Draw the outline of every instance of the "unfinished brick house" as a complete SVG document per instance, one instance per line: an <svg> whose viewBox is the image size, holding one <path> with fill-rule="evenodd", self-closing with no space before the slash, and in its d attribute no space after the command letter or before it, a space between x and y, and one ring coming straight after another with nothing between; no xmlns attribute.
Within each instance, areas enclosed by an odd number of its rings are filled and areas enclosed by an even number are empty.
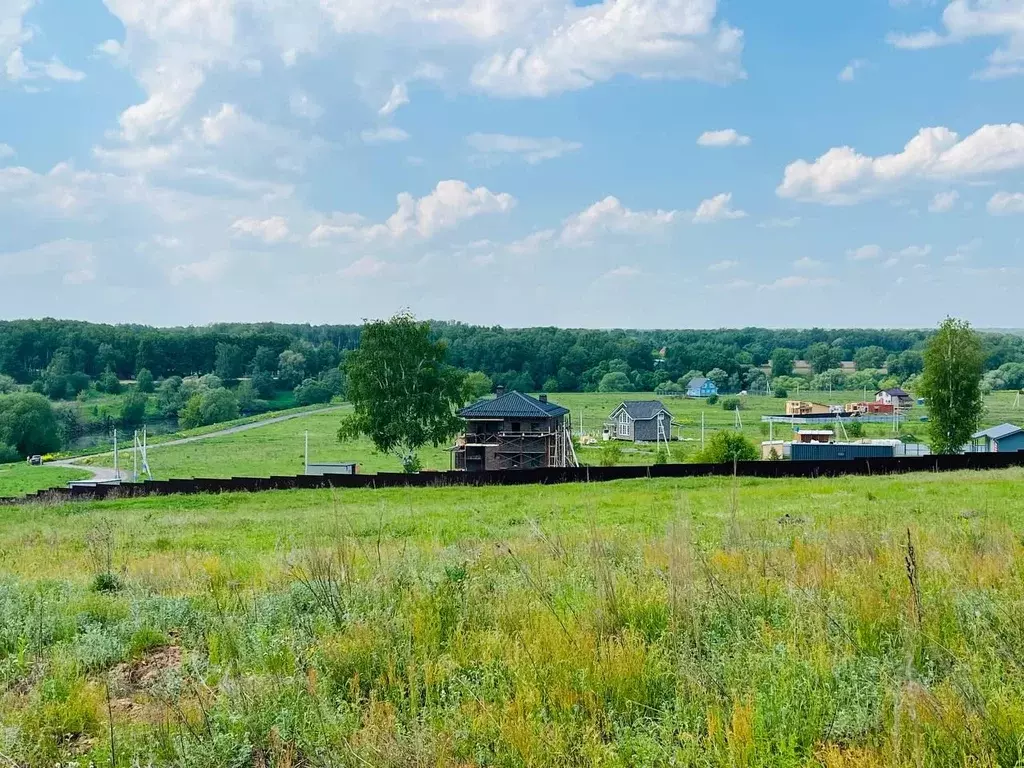
<svg viewBox="0 0 1024 768"><path fill-rule="evenodd" d="M571 438L571 421L567 409L549 401L545 394L536 398L516 391L504 392L499 389L496 397L479 401L459 411L459 416L466 420L466 431L457 441L453 449L453 465L456 470L471 471L511 470L578 466Z"/></svg>

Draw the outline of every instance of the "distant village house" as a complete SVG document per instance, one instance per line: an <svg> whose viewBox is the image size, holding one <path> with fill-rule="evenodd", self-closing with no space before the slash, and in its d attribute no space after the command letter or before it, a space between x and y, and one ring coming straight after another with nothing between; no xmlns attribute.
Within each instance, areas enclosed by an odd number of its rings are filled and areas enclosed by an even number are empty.
<svg viewBox="0 0 1024 768"><path fill-rule="evenodd" d="M705 377L695 377L687 384L686 396L692 398L706 398L718 395L718 389L714 382Z"/></svg>
<svg viewBox="0 0 1024 768"><path fill-rule="evenodd" d="M898 408L908 408L913 405L913 401L910 395L899 387L876 391L876 402Z"/></svg>
<svg viewBox="0 0 1024 768"><path fill-rule="evenodd" d="M605 434L610 439L655 443L668 442L671 438L673 416L658 399L647 401L624 401L611 414L605 426Z"/></svg>

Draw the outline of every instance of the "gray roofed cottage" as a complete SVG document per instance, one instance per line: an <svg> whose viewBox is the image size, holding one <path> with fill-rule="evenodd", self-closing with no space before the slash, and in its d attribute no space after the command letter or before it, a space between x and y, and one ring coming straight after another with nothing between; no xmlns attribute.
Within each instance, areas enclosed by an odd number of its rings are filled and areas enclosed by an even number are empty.
<svg viewBox="0 0 1024 768"><path fill-rule="evenodd" d="M608 438L638 442L668 442L671 438L671 429L673 422L673 414L658 400L624 401L612 413L606 423Z"/></svg>

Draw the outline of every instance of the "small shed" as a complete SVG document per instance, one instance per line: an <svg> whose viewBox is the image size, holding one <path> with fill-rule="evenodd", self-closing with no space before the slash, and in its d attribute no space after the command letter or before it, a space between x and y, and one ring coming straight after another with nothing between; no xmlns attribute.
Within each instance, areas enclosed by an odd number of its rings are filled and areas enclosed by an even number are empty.
<svg viewBox="0 0 1024 768"><path fill-rule="evenodd" d="M972 437L974 450L978 452L1007 453L1024 451L1024 429L1013 424L1005 423L1004 424L977 432Z"/></svg>
<svg viewBox="0 0 1024 768"><path fill-rule="evenodd" d="M705 377L695 377L688 382L686 393L687 397L696 398L707 398L718 394L718 389L714 382Z"/></svg>
<svg viewBox="0 0 1024 768"><path fill-rule="evenodd" d="M656 443L671 440L671 429L673 422L673 416L659 399L647 401L624 401L612 412L607 422L608 433L612 439Z"/></svg>

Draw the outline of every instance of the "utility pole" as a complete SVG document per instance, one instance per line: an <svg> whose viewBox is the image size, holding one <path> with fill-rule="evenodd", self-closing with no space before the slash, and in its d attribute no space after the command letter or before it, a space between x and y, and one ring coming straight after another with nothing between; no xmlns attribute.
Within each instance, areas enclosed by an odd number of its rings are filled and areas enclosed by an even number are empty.
<svg viewBox="0 0 1024 768"><path fill-rule="evenodd" d="M113 436L114 464L115 477L120 481L119 461L118 448L117 431L114 427Z"/></svg>
<svg viewBox="0 0 1024 768"><path fill-rule="evenodd" d="M705 413L702 409L701 430L701 446L703 451L705 445Z"/></svg>
<svg viewBox="0 0 1024 768"><path fill-rule="evenodd" d="M307 429L304 433L304 474L308 474L309 460L309 433Z"/></svg>

